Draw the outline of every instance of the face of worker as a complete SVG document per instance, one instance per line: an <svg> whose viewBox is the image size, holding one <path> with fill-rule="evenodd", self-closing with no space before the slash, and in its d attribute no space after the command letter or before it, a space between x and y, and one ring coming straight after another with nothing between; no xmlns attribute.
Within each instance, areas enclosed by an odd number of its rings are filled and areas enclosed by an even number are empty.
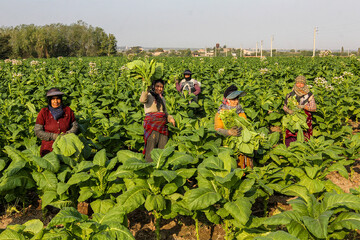
<svg viewBox="0 0 360 240"><path fill-rule="evenodd" d="M51 107L56 108L60 107L61 105L61 97L57 96L53 96L51 99Z"/></svg>
<svg viewBox="0 0 360 240"><path fill-rule="evenodd" d="M233 99L229 99L227 100L229 105L229 106L234 107L236 107L238 105L239 101L239 99L237 98Z"/></svg>
<svg viewBox="0 0 360 240"><path fill-rule="evenodd" d="M191 77L191 75L187 74L184 75L185 79L187 79Z"/></svg>
<svg viewBox="0 0 360 240"><path fill-rule="evenodd" d="M155 93L158 94L162 94L162 93L164 89L164 85L162 83L158 82L155 84Z"/></svg>
<svg viewBox="0 0 360 240"><path fill-rule="evenodd" d="M305 84L301 82L297 82L296 85L298 88L302 88L306 85Z"/></svg>

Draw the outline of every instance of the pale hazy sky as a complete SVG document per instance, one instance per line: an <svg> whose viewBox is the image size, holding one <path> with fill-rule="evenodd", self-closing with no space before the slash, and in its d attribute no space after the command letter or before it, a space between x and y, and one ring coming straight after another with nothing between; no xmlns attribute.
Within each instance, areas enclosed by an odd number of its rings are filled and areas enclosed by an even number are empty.
<svg viewBox="0 0 360 240"><path fill-rule="evenodd" d="M271 36L274 36L273 48L298 49L312 49L314 27L319 27L316 36L316 49L339 49L343 46L345 50L350 49L356 49L360 47L360 0L117 0L0 0L0 26L14 26L22 24L44 25L54 23L70 24L81 20L94 27L101 27L108 33L114 34L118 42L118 46L124 46L196 48L213 47L216 43L236 48L253 48L263 40L263 49L269 49Z"/></svg>

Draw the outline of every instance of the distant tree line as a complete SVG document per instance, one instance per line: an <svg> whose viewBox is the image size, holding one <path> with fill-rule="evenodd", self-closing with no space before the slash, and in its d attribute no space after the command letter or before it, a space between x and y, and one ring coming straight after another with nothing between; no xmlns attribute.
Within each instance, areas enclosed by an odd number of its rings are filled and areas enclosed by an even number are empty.
<svg viewBox="0 0 360 240"><path fill-rule="evenodd" d="M117 42L114 35L105 33L102 28L90 26L83 21L79 21L71 25L53 24L42 26L36 26L32 24L28 25L21 25L14 27L4 27L0 28L0 58L4 59L9 57L16 58L45 58L63 56L63 57L74 56L106 56L115 55L117 52Z"/></svg>

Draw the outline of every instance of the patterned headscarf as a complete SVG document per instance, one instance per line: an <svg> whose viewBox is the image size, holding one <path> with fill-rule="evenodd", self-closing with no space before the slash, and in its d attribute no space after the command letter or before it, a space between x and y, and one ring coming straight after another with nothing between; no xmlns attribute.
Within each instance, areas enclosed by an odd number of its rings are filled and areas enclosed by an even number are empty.
<svg viewBox="0 0 360 240"><path fill-rule="evenodd" d="M306 78L304 76L300 75L301 76L296 77L295 82L295 86L294 84L293 90L296 94L298 96L302 96L306 95L309 91L309 88L306 83ZM296 86L296 83L300 83L299 82L304 84L304 87L300 88Z"/></svg>

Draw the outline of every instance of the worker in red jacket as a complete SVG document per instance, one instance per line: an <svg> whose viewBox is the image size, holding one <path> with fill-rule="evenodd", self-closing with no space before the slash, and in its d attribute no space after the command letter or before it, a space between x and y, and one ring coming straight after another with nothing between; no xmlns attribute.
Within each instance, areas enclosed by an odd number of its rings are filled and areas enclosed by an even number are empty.
<svg viewBox="0 0 360 240"><path fill-rule="evenodd" d="M67 106L63 106L62 96L65 94L56 88L53 88L48 91L46 95L48 102L48 106L41 109L37 117L34 130L37 137L42 140L40 154L42 157L53 150L52 146L59 134L77 133L78 125L76 121L73 111Z"/></svg>

